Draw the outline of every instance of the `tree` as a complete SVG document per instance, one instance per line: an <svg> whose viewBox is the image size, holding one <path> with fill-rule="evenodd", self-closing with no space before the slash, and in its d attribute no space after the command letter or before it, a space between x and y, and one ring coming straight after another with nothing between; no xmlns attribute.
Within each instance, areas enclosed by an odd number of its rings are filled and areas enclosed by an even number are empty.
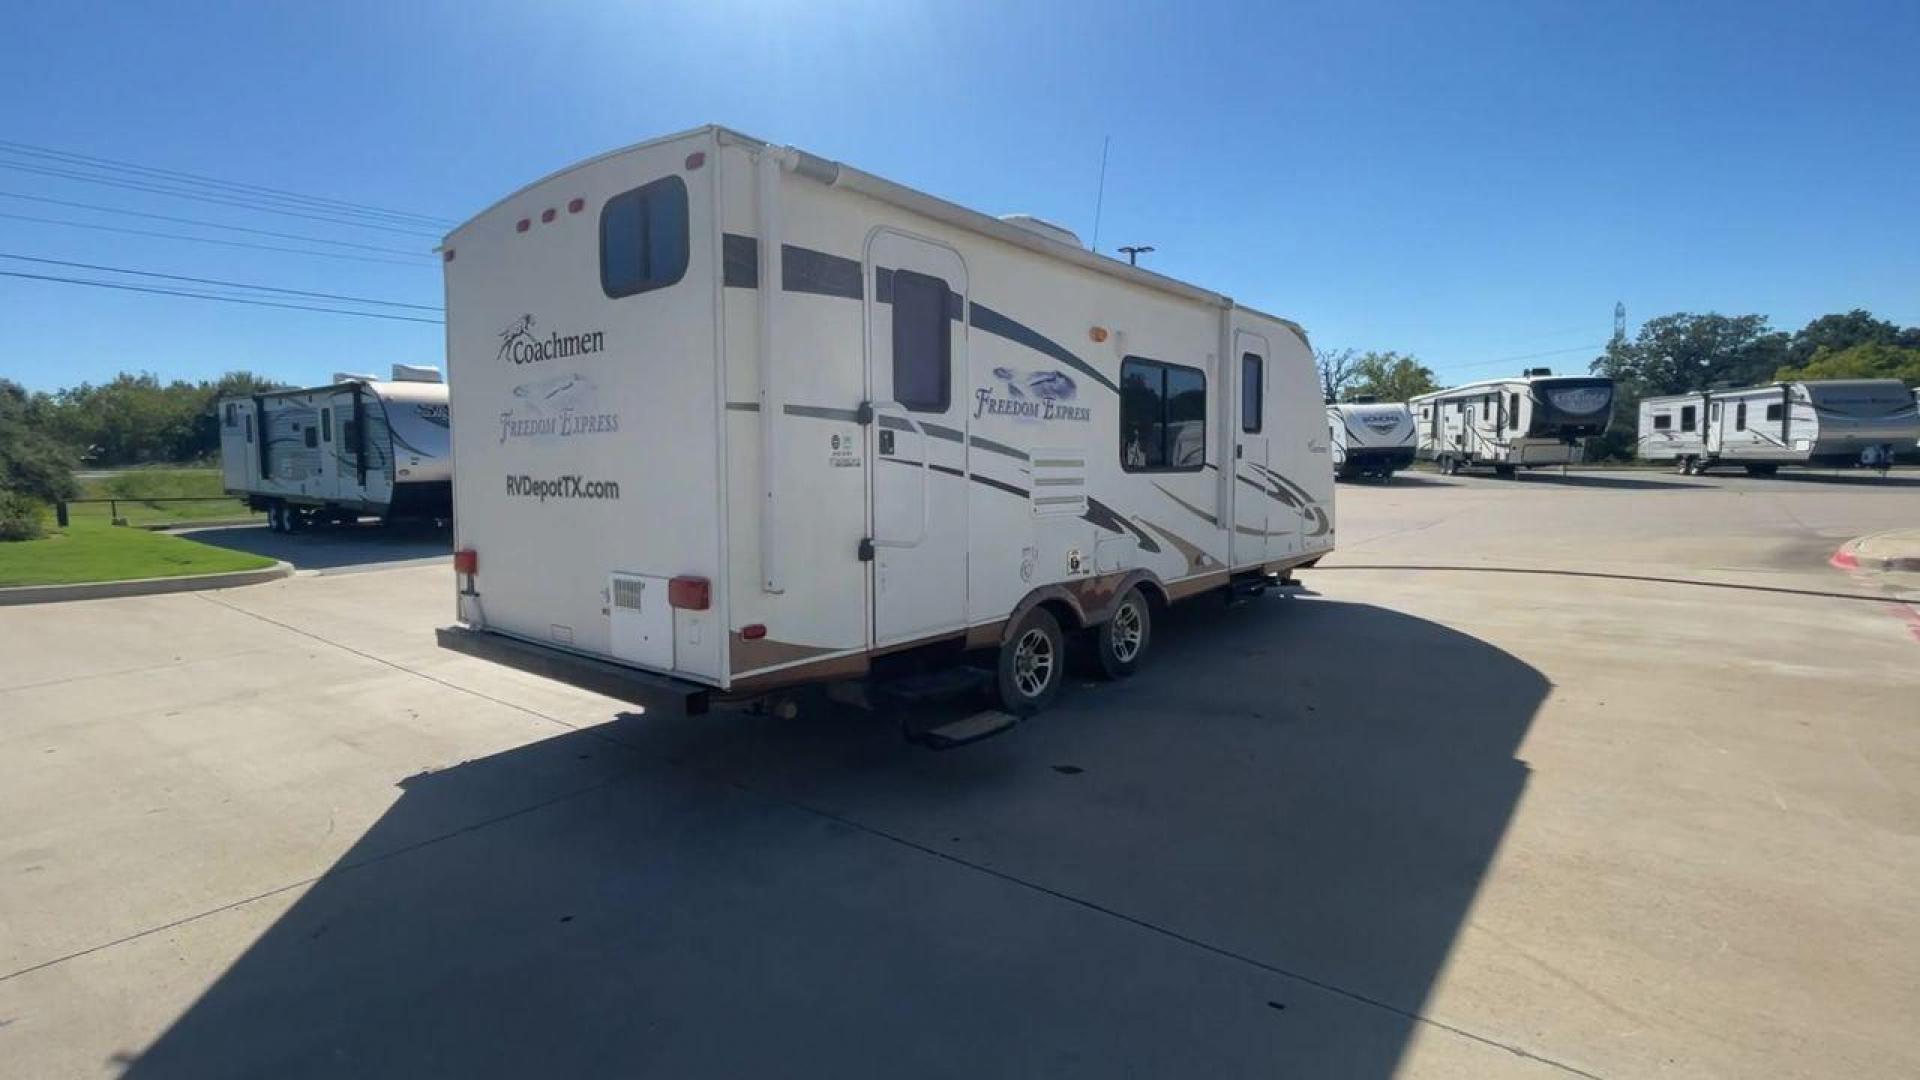
<svg viewBox="0 0 1920 1080"><path fill-rule="evenodd" d="M1776 380L1872 378L1893 378L1910 385L1920 384L1920 348L1903 348L1892 344L1868 342L1841 349L1834 349L1824 345L1818 348L1804 365L1782 367L1775 374Z"/></svg>
<svg viewBox="0 0 1920 1080"><path fill-rule="evenodd" d="M1314 349L1315 360L1322 384L1324 402L1331 403L1341 400L1354 380L1353 366L1356 360L1356 351L1350 348L1342 350Z"/></svg>
<svg viewBox="0 0 1920 1080"><path fill-rule="evenodd" d="M1770 328L1764 315L1727 316L1711 313L1698 315L1684 312L1660 316L1642 325L1633 341L1615 340L1589 369L1612 378L1616 385L1611 430L1591 445L1594 456L1630 457L1640 398L1728 386L1745 386L1768 381L1786 357L1790 336Z"/></svg>
<svg viewBox="0 0 1920 1080"><path fill-rule="evenodd" d="M1353 362L1351 396L1371 396L1381 401L1402 402L1418 395L1431 392L1440 388L1432 371L1412 356L1390 351L1366 353Z"/></svg>
<svg viewBox="0 0 1920 1080"><path fill-rule="evenodd" d="M1796 367L1805 366L1821 348L1842 353L1861 345L1893 345L1920 349L1920 327L1904 330L1892 322L1876 318L1865 309L1855 309L1848 312L1824 315L1811 321L1793 336L1788 347L1787 364Z"/></svg>
<svg viewBox="0 0 1920 1080"><path fill-rule="evenodd" d="M44 427L45 403L43 396L30 394L21 385L0 378L0 491L48 502L76 496L77 488L72 476L75 456L70 448L48 434Z"/></svg>

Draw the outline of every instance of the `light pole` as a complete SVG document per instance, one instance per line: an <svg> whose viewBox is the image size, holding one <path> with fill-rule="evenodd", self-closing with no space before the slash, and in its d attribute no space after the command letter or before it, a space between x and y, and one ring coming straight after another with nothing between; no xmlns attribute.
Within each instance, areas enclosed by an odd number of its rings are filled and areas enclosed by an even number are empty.
<svg viewBox="0 0 1920 1080"><path fill-rule="evenodd" d="M1137 257L1141 254L1154 252L1155 248L1151 246L1120 246L1118 250L1126 254L1130 265L1137 265Z"/></svg>

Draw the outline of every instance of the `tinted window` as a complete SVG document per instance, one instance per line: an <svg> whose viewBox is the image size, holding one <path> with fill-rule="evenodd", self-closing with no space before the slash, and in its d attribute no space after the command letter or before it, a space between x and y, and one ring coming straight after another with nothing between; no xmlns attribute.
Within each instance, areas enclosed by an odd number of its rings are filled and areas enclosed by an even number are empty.
<svg viewBox="0 0 1920 1080"><path fill-rule="evenodd" d="M1736 407L1736 415L1735 424L1736 430L1746 430L1747 406L1746 402L1739 402Z"/></svg>
<svg viewBox="0 0 1920 1080"><path fill-rule="evenodd" d="M1206 438L1206 391L1204 374L1198 369L1129 357L1122 364L1121 395L1120 452L1123 468L1129 471L1154 470L1196 471L1204 467Z"/></svg>
<svg viewBox="0 0 1920 1080"><path fill-rule="evenodd" d="M1681 420L1680 427L1682 431L1690 432L1696 430L1696 421L1697 415L1695 406L1689 405L1681 409Z"/></svg>
<svg viewBox="0 0 1920 1080"><path fill-rule="evenodd" d="M1258 433L1262 430L1263 412L1263 362L1261 357L1252 353L1245 353L1242 358L1242 432Z"/></svg>
<svg viewBox="0 0 1920 1080"><path fill-rule="evenodd" d="M308 448L314 448L318 446L317 433L317 429L309 424L304 430L304 445Z"/></svg>
<svg viewBox="0 0 1920 1080"><path fill-rule="evenodd" d="M324 409L321 413L321 436L324 441L332 442L332 413L331 409Z"/></svg>
<svg viewBox="0 0 1920 1080"><path fill-rule="evenodd" d="M359 425L355 420L347 419L342 421L342 440L346 447L348 453L357 453L359 449Z"/></svg>
<svg viewBox="0 0 1920 1080"><path fill-rule="evenodd" d="M1670 414L1657 414L1653 416L1653 428L1656 430L1668 430L1671 426L1672 418Z"/></svg>
<svg viewBox="0 0 1920 1080"><path fill-rule="evenodd" d="M1782 404L1776 403L1767 405L1766 412L1766 419L1770 421L1776 421L1782 418Z"/></svg>
<svg viewBox="0 0 1920 1080"><path fill-rule="evenodd" d="M600 219L600 266L603 291L610 298L624 297L678 283L687 269L689 248L687 188L679 176L669 176L612 198L603 207Z"/></svg>
<svg viewBox="0 0 1920 1080"><path fill-rule="evenodd" d="M905 270L895 270L892 279L892 366L894 399L910 411L946 412L950 402L951 360L951 333L947 283L942 279Z"/></svg>
<svg viewBox="0 0 1920 1080"><path fill-rule="evenodd" d="M1519 395L1515 392L1508 395L1508 422L1507 426L1511 429L1517 429L1518 425L1519 403Z"/></svg>

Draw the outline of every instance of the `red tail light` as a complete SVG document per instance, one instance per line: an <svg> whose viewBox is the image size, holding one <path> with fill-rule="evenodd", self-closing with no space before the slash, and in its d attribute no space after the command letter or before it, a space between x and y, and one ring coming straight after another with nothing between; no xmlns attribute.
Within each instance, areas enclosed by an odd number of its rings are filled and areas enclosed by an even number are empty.
<svg viewBox="0 0 1920 1080"><path fill-rule="evenodd" d="M454 552L453 557L454 568L457 574L472 575L477 574L477 551L473 549L461 549Z"/></svg>
<svg viewBox="0 0 1920 1080"><path fill-rule="evenodd" d="M710 605L710 582L702 577L683 576L670 579L668 597L670 606L676 609L700 611L707 610Z"/></svg>
<svg viewBox="0 0 1920 1080"><path fill-rule="evenodd" d="M755 623L747 625L741 628L740 633L743 640L760 640L766 636L767 630L764 624Z"/></svg>

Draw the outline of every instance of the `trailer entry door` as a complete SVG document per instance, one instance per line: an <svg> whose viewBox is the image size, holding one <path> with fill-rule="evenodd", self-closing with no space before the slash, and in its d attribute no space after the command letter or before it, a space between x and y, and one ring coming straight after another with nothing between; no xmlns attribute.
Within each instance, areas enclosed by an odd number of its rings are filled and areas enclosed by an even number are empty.
<svg viewBox="0 0 1920 1080"><path fill-rule="evenodd" d="M1263 563L1268 556L1269 532L1289 514L1268 495L1273 482L1269 477L1269 438L1265 431L1265 401L1267 342L1260 336L1242 331L1235 334L1235 400L1240 406L1235 428L1234 530L1230 539L1231 564L1235 569Z"/></svg>
<svg viewBox="0 0 1920 1080"><path fill-rule="evenodd" d="M966 619L970 485L967 436L971 395L966 356L967 269L957 252L945 246L881 229L869 242L867 253L868 388L875 415L867 427L870 501L872 637L875 646L905 642L963 629Z"/></svg>

